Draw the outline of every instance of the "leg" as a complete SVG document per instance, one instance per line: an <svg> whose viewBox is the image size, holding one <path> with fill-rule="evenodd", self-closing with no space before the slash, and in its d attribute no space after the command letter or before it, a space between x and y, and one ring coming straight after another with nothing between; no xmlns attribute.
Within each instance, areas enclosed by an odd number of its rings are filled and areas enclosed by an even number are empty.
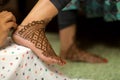
<svg viewBox="0 0 120 80"><path fill-rule="evenodd" d="M75 11L71 10L72 11L61 11L63 12L59 13L58 18L60 30L59 32L61 45L60 54L61 57L72 61L80 61L94 63L101 63L106 62L106 59L104 59L95 55L92 54L80 49L79 48L77 45L76 41L75 43L76 28L77 24L76 26L76 17L77 13L76 15Z"/></svg>
<svg viewBox="0 0 120 80"><path fill-rule="evenodd" d="M61 58L57 56L49 43L45 35L45 27L50 20L58 13L58 7L56 8L52 3L51 1L50 3L50 0L39 0L35 6L33 8L26 18L24 19L20 26L18 26L18 28L13 35L13 38L15 42L19 44L27 47L33 50L38 57L47 63L56 63L60 65L64 65L65 63L65 61L61 59ZM51 0L53 1L62 1L60 0ZM67 1L71 1L69 0L64 0ZM64 7L63 5L62 7Z"/></svg>
<svg viewBox="0 0 120 80"><path fill-rule="evenodd" d="M75 30L76 26L75 24L71 25L66 27L67 28L62 29L59 31L60 41L60 46L61 44L60 49L60 55L62 58L66 58L67 54L66 54L68 49L74 42L74 40L73 40L75 36L75 32L76 34ZM66 45L66 43L67 43L67 44ZM69 54L68 53L68 55L69 55Z"/></svg>
<svg viewBox="0 0 120 80"><path fill-rule="evenodd" d="M74 40L74 38L76 31L76 27L75 29L76 25L75 24L68 26L66 26L68 27L61 30L60 31L59 35L60 33L61 50L60 48L61 53L60 51L60 56L65 59L67 59L73 61L80 61L92 63L102 63L107 62L107 60L101 57L94 55L91 53L89 53L83 50L79 49L77 45Z"/></svg>

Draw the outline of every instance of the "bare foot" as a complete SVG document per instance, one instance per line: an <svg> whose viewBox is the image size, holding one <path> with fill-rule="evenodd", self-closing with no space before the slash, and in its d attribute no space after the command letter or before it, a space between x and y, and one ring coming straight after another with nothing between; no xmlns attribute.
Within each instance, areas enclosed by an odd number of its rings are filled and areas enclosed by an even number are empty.
<svg viewBox="0 0 120 80"><path fill-rule="evenodd" d="M61 58L56 55L49 42L46 37L45 32L45 27L47 23L45 20L40 20L42 21L33 21L33 22L28 24L28 25L23 26L19 26L17 30L15 32L12 37L13 39L16 43L29 48L43 61L50 64L55 64L64 65L65 63L65 61L61 59Z"/></svg>
<svg viewBox="0 0 120 80"><path fill-rule="evenodd" d="M83 62L96 63L107 63L108 62L107 59L105 59L96 55L88 53L88 52L81 50L76 46L78 45L73 44L75 45L71 45L71 47L65 52L66 51L61 51L60 56L63 58L67 59L71 61L79 61Z"/></svg>

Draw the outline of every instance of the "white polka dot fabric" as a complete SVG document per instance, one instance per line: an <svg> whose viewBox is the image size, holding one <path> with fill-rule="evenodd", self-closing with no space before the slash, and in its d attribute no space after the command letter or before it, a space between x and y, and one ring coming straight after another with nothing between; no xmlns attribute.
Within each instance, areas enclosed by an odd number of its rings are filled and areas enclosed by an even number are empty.
<svg viewBox="0 0 120 80"><path fill-rule="evenodd" d="M69 78L64 76L58 71L53 68L56 66L52 65L49 65L44 63L29 49L22 46L17 45L13 43L10 40L9 43L7 47L1 50L0 51L0 80L70 80Z"/></svg>

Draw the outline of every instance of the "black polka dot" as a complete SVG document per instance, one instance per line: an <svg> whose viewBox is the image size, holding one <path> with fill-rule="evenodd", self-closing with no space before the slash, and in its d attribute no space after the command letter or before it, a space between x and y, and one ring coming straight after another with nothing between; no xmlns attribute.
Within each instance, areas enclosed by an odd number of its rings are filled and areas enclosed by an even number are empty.
<svg viewBox="0 0 120 80"><path fill-rule="evenodd" d="M41 78L41 80L44 80L44 78Z"/></svg>
<svg viewBox="0 0 120 80"><path fill-rule="evenodd" d="M30 59L30 57L27 57L27 59Z"/></svg>
<svg viewBox="0 0 120 80"><path fill-rule="evenodd" d="M25 75L25 73L22 74Z"/></svg>
<svg viewBox="0 0 120 80"><path fill-rule="evenodd" d="M5 69L4 65L2 68L3 69Z"/></svg>
<svg viewBox="0 0 120 80"><path fill-rule="evenodd" d="M16 60L18 60L18 57L16 57Z"/></svg>
<svg viewBox="0 0 120 80"><path fill-rule="evenodd" d="M35 66L38 64L34 63Z"/></svg>

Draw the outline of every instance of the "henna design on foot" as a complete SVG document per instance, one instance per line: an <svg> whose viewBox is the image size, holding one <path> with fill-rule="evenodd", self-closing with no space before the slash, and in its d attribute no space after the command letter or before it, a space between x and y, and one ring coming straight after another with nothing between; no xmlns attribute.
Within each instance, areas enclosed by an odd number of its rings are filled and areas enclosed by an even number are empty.
<svg viewBox="0 0 120 80"><path fill-rule="evenodd" d="M47 39L43 36L45 36L44 32L45 34L45 30L43 27L42 29L40 25L42 24L45 25L45 23L42 19L41 21L32 21L34 22L30 23L29 24L24 26L24 28L19 31L18 32L19 35L23 38L31 42L35 45L35 47L44 51L45 53L47 51L46 47L48 46L47 41Z"/></svg>
<svg viewBox="0 0 120 80"><path fill-rule="evenodd" d="M36 49L32 49L37 55L38 56L43 60L43 61L47 61L49 64L49 62L52 63L57 63L61 65L65 64L65 60L64 62L60 57L57 56L49 43L49 42L46 37L45 33L45 29L44 26L46 26L49 21L50 20L42 20L40 21L33 21L33 22L28 24L28 25L23 26L23 25L20 26L24 27L16 33L14 34L17 35L18 35L22 38L29 41L31 44L32 42L32 46L35 46ZM42 51L42 54L38 53L37 51L40 50ZM30 47L24 44L24 46L26 46L30 48L31 49ZM44 57L42 59L41 56L41 55Z"/></svg>
<svg viewBox="0 0 120 80"><path fill-rule="evenodd" d="M60 56L63 58L73 61L79 61L82 62L80 61L84 62L95 63L107 63L108 62L107 59L101 57L94 54L89 53L83 50L79 49L77 45L75 44L77 43L73 44L72 44L67 51L61 51L60 55L61 54Z"/></svg>

